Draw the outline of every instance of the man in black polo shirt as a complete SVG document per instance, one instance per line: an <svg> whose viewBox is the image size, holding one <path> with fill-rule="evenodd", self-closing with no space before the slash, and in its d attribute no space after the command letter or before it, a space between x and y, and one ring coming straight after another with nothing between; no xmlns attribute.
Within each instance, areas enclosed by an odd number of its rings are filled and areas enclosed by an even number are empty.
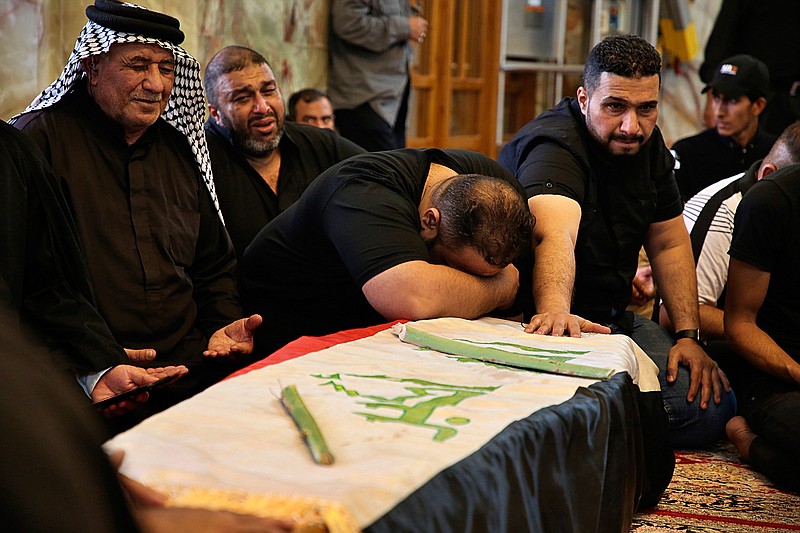
<svg viewBox="0 0 800 533"><path fill-rule="evenodd" d="M797 273L800 266L800 165L792 165L775 172L756 183L743 198L735 217L724 322L726 338L731 345L752 367L740 389L740 415L728 422L727 433L744 458L779 486L791 490L800 490L800 464L797 460L797 452L800 447L800 310L797 297L800 292L800 278Z"/></svg>
<svg viewBox="0 0 800 533"><path fill-rule="evenodd" d="M608 37L591 50L576 99L568 98L530 122L502 149L499 162L514 173L525 187L531 212L536 216L533 293L537 313L525 331L542 334L580 336L581 331L629 334L657 364L672 446L680 447L700 445L722 437L725 424L736 408L724 374L700 347L696 281L689 238L681 217L682 205L672 171L673 162L657 126L661 60L657 51L641 37L623 35ZM657 324L625 310L631 297L631 285L642 243L648 253L657 285L677 331L675 341Z"/></svg>
<svg viewBox="0 0 800 533"><path fill-rule="evenodd" d="M353 155L364 152L362 148L331 131L285 121L284 103L272 70L265 58L253 50L238 45L221 49L210 61L205 72L205 83L210 115L205 127L216 188L225 223L237 256L241 257L245 249L263 226L297 200L314 178L334 164Z"/></svg>
<svg viewBox="0 0 800 533"><path fill-rule="evenodd" d="M712 91L715 128L709 128L698 134L675 142L671 150L675 158L675 176L683 200L687 201L698 192L715 182L746 170L755 162L765 157L777 137L759 127L759 118L766 105L765 97L769 90L769 73L764 63L749 55L738 55L726 59L719 65L711 82L703 89L703 93Z"/></svg>
<svg viewBox="0 0 800 533"><path fill-rule="evenodd" d="M239 263L240 285L246 307L267 313L257 341L273 350L302 335L319 335L401 319L411 320L449 316L472 318L513 305L519 285L518 269L510 263L530 247L531 219L519 183L494 161L478 153L458 150L401 150L361 154L338 164L319 176L296 203L277 217L258 234Z"/></svg>

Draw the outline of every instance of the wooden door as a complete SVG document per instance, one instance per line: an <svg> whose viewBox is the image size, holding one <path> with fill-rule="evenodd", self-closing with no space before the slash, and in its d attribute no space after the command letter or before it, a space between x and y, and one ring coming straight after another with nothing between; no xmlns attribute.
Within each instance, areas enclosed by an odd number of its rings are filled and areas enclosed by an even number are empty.
<svg viewBox="0 0 800 533"><path fill-rule="evenodd" d="M421 7L430 24L427 39L422 43L413 45L416 53L412 73L412 93L409 113L408 134L408 145L414 147L462 148L481 152L492 157L496 155L495 138L500 36L501 2L488 2L484 0L420 0L416 3Z"/></svg>

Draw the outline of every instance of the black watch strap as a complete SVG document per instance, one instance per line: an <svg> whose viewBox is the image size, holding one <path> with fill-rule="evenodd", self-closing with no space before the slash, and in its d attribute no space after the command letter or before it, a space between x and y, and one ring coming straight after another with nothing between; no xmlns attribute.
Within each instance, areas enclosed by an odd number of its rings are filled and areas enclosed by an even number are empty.
<svg viewBox="0 0 800 533"><path fill-rule="evenodd" d="M700 334L699 329L684 329L679 331L674 334L674 338L676 341L680 339L688 338L693 340L702 345L700 338Z"/></svg>

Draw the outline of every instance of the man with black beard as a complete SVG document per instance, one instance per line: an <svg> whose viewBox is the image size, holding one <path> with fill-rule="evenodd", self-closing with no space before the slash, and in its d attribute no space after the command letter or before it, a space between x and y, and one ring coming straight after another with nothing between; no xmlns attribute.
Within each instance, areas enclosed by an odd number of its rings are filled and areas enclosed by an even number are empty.
<svg viewBox="0 0 800 533"><path fill-rule="evenodd" d="M698 446L723 437L725 424L735 411L735 400L724 374L706 354L699 341L699 316L696 279L690 240L682 218L682 203L673 172L673 161L657 126L661 57L648 41L632 35L616 35L602 41L591 50L576 98L567 98L523 127L501 152L499 162L516 175L525 188L530 209L538 221L534 229L535 255L533 290L536 312L525 331L539 334L580 336L582 332L627 333L657 364L672 446L678 447ZM650 259L656 283L677 332L673 338L656 323L626 310L642 243Z"/></svg>
<svg viewBox="0 0 800 533"><path fill-rule="evenodd" d="M229 46L216 53L205 69L205 84L210 116L205 126L215 183L225 224L239 258L261 228L298 199L309 184L322 172L334 164L365 150L332 131L285 121L285 108L281 93L270 65L262 55L250 49L239 46Z"/></svg>

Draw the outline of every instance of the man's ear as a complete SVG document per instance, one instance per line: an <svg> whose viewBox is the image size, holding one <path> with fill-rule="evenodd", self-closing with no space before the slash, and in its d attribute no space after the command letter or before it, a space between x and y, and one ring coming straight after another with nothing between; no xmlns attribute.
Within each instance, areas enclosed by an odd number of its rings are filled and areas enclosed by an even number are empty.
<svg viewBox="0 0 800 533"><path fill-rule="evenodd" d="M83 68L87 75L88 80L91 85L96 85L97 63L98 58L95 56L89 56L91 57L83 58L81 61Z"/></svg>
<svg viewBox="0 0 800 533"><path fill-rule="evenodd" d="M762 114L766 106L766 97L758 97L756 100L752 101L756 116Z"/></svg>
<svg viewBox="0 0 800 533"><path fill-rule="evenodd" d="M777 170L777 168L774 164L770 163L764 164L762 163L758 170L757 175L758 180L762 179L773 172Z"/></svg>
<svg viewBox="0 0 800 533"><path fill-rule="evenodd" d="M588 113L588 104L589 98L588 93L584 86L580 86L577 90L577 100L579 104L582 113L585 117Z"/></svg>
<svg viewBox="0 0 800 533"><path fill-rule="evenodd" d="M218 107L211 104L208 104L207 108L208 108L209 113L210 117L212 117L218 125L222 125L219 114Z"/></svg>
<svg viewBox="0 0 800 533"><path fill-rule="evenodd" d="M420 235L425 239L432 239L436 237L438 233L440 221L440 213L438 209L431 207L424 211L420 216L421 228Z"/></svg>

